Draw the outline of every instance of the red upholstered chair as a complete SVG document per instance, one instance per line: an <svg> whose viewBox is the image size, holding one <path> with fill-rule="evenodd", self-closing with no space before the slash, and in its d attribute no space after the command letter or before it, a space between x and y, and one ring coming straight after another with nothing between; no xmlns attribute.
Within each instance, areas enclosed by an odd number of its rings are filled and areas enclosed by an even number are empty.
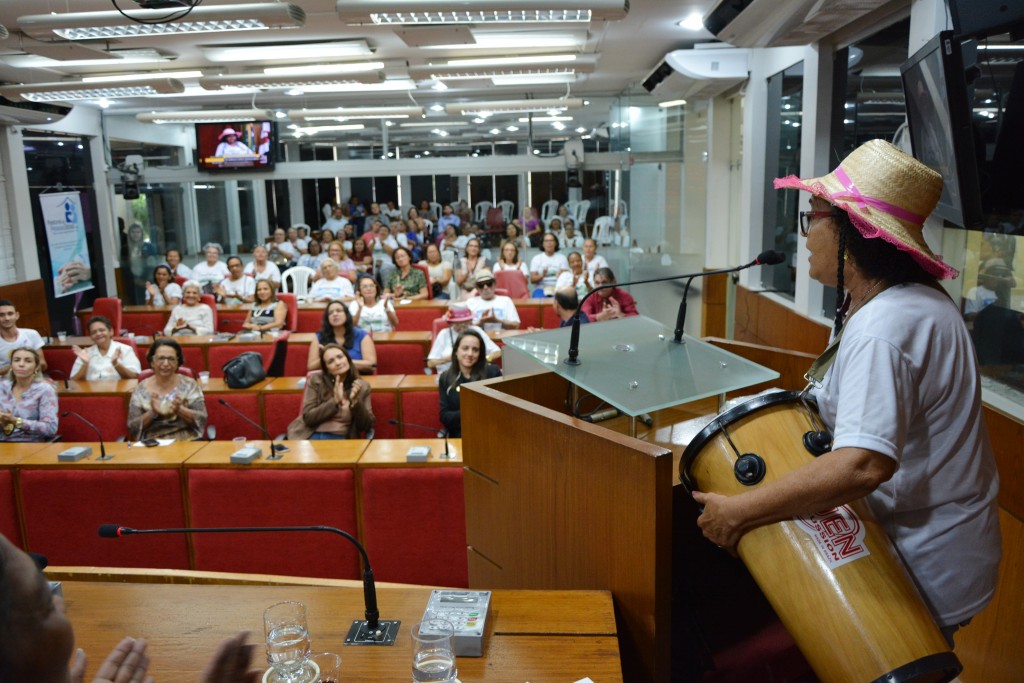
<svg viewBox="0 0 1024 683"><path fill-rule="evenodd" d="M180 472L176 469L94 469L62 468L44 470L22 469L19 478L28 549L48 556L51 565L137 567L189 569L189 555L185 536L134 537L122 539L99 538L97 531L102 523L116 523L138 528L173 528L186 526Z"/></svg>
<svg viewBox="0 0 1024 683"><path fill-rule="evenodd" d="M265 426L271 436L276 437L286 433L288 425L302 412L303 391L286 393L270 392L262 394L264 407Z"/></svg>
<svg viewBox="0 0 1024 683"><path fill-rule="evenodd" d="M162 332L169 315L168 313L153 311L155 312L129 312L123 313L123 319L125 327L127 331L139 335L151 336L158 332Z"/></svg>
<svg viewBox="0 0 1024 683"><path fill-rule="evenodd" d="M432 324L439 314L444 313L444 309L433 306L416 307L408 306L405 306L396 308L400 321L402 331L428 331L432 329Z"/></svg>
<svg viewBox="0 0 1024 683"><path fill-rule="evenodd" d="M259 396L258 392L244 392L240 391L229 393L205 393L205 400L208 417L208 424L216 427L216 434L218 438L224 440L242 436L248 439L264 439L263 433L258 429L244 420L228 408L218 402L222 398L229 402L231 406L257 423L261 423Z"/></svg>
<svg viewBox="0 0 1024 683"><path fill-rule="evenodd" d="M541 316L541 325L543 329L557 328L560 326L561 320L553 309L553 306L549 306L542 307Z"/></svg>
<svg viewBox="0 0 1024 683"><path fill-rule="evenodd" d="M441 317L433 320L431 326L432 337L431 338L432 342L436 339L441 330L445 329L448 325L446 317Z"/></svg>
<svg viewBox="0 0 1024 683"><path fill-rule="evenodd" d="M412 266L422 271L425 277L427 284L427 300L434 299L431 284L431 280L428 267L425 263L413 263Z"/></svg>
<svg viewBox="0 0 1024 683"><path fill-rule="evenodd" d="M423 344L413 343L381 343L376 345L377 359L377 374L386 375L409 374L423 374L425 366L425 356Z"/></svg>
<svg viewBox="0 0 1024 683"><path fill-rule="evenodd" d="M174 276L173 281L180 286L184 284L184 283L188 281L188 278L179 275L175 275L177 276Z"/></svg>
<svg viewBox="0 0 1024 683"><path fill-rule="evenodd" d="M192 525L196 527L219 526L260 526L323 525L336 527L355 535L357 531L355 500L354 471L350 469L274 469L192 469L187 472ZM261 573L330 578L357 579L361 574L357 551L349 542L332 534L292 532L282 533L195 535L193 542L196 570Z"/></svg>
<svg viewBox="0 0 1024 683"><path fill-rule="evenodd" d="M195 379L195 374L191 368L185 366L181 366L177 369L178 374L182 374ZM154 375L154 370L150 368L146 368L141 371L137 379L141 381Z"/></svg>
<svg viewBox="0 0 1024 683"><path fill-rule="evenodd" d="M216 332L219 328L218 314L216 298L213 294L201 294L200 299L201 302L209 306L212 312L212 316L213 330Z"/></svg>
<svg viewBox="0 0 1024 683"><path fill-rule="evenodd" d="M56 371L62 373L61 378L66 377L70 378L72 368L76 358L71 348L45 348L44 353L47 366L47 371Z"/></svg>
<svg viewBox="0 0 1024 683"><path fill-rule="evenodd" d="M283 376L290 377L299 377L304 376L308 373L307 365L309 349L309 344L302 344L293 343L287 344Z"/></svg>
<svg viewBox="0 0 1024 683"><path fill-rule="evenodd" d="M323 309L302 309L297 312L298 320L296 330L298 332L316 332L321 328L323 313Z"/></svg>
<svg viewBox="0 0 1024 683"><path fill-rule="evenodd" d="M99 315L108 318L111 322L113 330L115 335L120 334L123 328L122 323L122 303L120 299L108 297L103 297L95 299L93 306L93 315Z"/></svg>
<svg viewBox="0 0 1024 683"><path fill-rule="evenodd" d="M78 413L93 423L99 429L104 441L114 441L127 434L127 410L125 396L102 396L62 392L59 397L59 412L70 411ZM80 420L71 416L59 419L58 431L64 442L96 441L96 433Z"/></svg>
<svg viewBox="0 0 1024 683"><path fill-rule="evenodd" d="M275 344L270 342L265 344L211 344L208 349L208 363L211 377L223 377L223 365L232 359L245 352L258 352L263 359L265 371L273 360Z"/></svg>
<svg viewBox="0 0 1024 683"><path fill-rule="evenodd" d="M277 298L285 303L288 311L285 325L285 329L292 331L297 331L298 327L298 307L297 296L292 293L278 293Z"/></svg>
<svg viewBox="0 0 1024 683"><path fill-rule="evenodd" d="M437 389L430 391L419 390L399 392L401 407L401 420L406 422L419 424L428 427L435 427L440 431L443 427L440 418L440 403ZM417 430L417 435L403 435L409 437L421 437L425 434L421 430Z"/></svg>
<svg viewBox="0 0 1024 683"><path fill-rule="evenodd" d="M363 518L363 541L377 580L427 585L458 587L468 587L468 566L462 467L424 467L420 468L365 468L361 470L361 506Z"/></svg>
<svg viewBox="0 0 1024 683"><path fill-rule="evenodd" d="M15 546L23 547L20 528L18 521L12 472L8 469L0 469L0 534L9 539Z"/></svg>
<svg viewBox="0 0 1024 683"><path fill-rule="evenodd" d="M522 272L517 270L502 270L493 272L496 282L496 286L508 290L508 296L514 299L529 299L529 292L526 279Z"/></svg>
<svg viewBox="0 0 1024 683"><path fill-rule="evenodd" d="M398 438L398 427L389 423L389 420L398 419L396 392L375 391L371 393L371 405L376 419L374 431L375 438Z"/></svg>
<svg viewBox="0 0 1024 683"><path fill-rule="evenodd" d="M183 369L187 369L191 376L198 372L206 370L207 366L202 347L189 345L185 345L181 347L184 360L184 365L179 368L179 372ZM143 371L150 369L146 355L148 347L142 355L141 364ZM140 379L143 378L140 372Z"/></svg>

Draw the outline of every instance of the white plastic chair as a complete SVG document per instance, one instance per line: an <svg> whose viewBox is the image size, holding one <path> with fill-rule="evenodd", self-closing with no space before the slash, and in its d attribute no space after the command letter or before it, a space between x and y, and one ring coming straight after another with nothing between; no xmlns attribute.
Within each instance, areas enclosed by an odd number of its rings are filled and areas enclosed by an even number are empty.
<svg viewBox="0 0 1024 683"><path fill-rule="evenodd" d="M575 224L575 214L577 206L579 202L575 200L570 200L561 205L565 207L568 216L574 219Z"/></svg>
<svg viewBox="0 0 1024 683"><path fill-rule="evenodd" d="M501 208L503 214L503 218L506 224L510 222L514 216L515 206L514 202L507 200L499 201L497 206Z"/></svg>
<svg viewBox="0 0 1024 683"><path fill-rule="evenodd" d="M545 227L549 224L550 220L557 215L559 203L557 200L552 199L547 201L542 204L540 217Z"/></svg>
<svg viewBox="0 0 1024 683"><path fill-rule="evenodd" d="M620 200L618 203L618 213L617 217L621 226L628 227L629 219L628 206L626 200Z"/></svg>
<svg viewBox="0 0 1024 683"><path fill-rule="evenodd" d="M304 298L308 294L309 283L315 272L312 268L301 266L295 266L286 270L282 275L282 288L296 295L297 298Z"/></svg>
<svg viewBox="0 0 1024 683"><path fill-rule="evenodd" d="M581 226L586 222L586 218L591 204L591 200L581 200L576 206L574 211L570 211L570 215L573 216L575 225L577 226L577 230L581 230Z"/></svg>
<svg viewBox="0 0 1024 683"><path fill-rule="evenodd" d="M474 222L479 223L483 223L486 218L487 211L493 206L491 202L484 200L475 204L474 211Z"/></svg>
<svg viewBox="0 0 1024 683"><path fill-rule="evenodd" d="M612 244L612 227L614 224L614 219L609 216L601 216L596 219L594 223L593 239L601 246Z"/></svg>
<svg viewBox="0 0 1024 683"><path fill-rule="evenodd" d="M442 215L442 205L435 201L429 203L431 211L436 218L440 219Z"/></svg>

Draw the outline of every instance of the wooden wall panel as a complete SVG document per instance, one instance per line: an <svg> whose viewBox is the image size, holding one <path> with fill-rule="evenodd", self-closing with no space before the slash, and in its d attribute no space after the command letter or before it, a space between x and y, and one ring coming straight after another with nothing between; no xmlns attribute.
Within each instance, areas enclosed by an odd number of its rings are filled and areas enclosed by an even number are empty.
<svg viewBox="0 0 1024 683"><path fill-rule="evenodd" d="M828 327L798 314L788 307L743 287L736 288L735 340L815 354L820 353L827 345L830 331Z"/></svg>
<svg viewBox="0 0 1024 683"><path fill-rule="evenodd" d="M1024 445L1024 424L986 407L984 411L1000 475L1000 506L1020 520L1024 520Z"/></svg>
<svg viewBox="0 0 1024 683"><path fill-rule="evenodd" d="M14 303L20 315L18 327L34 329L44 336L51 336L46 292L42 279L0 286L0 299L8 299Z"/></svg>

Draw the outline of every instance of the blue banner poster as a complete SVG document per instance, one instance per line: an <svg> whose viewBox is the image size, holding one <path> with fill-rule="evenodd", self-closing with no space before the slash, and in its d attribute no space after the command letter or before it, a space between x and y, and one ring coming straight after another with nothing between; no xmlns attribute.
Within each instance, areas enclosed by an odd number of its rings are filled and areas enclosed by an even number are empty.
<svg viewBox="0 0 1024 683"><path fill-rule="evenodd" d="M41 194L39 198L48 242L55 297L62 297L94 288L92 280L92 270L87 245L81 198L78 192Z"/></svg>

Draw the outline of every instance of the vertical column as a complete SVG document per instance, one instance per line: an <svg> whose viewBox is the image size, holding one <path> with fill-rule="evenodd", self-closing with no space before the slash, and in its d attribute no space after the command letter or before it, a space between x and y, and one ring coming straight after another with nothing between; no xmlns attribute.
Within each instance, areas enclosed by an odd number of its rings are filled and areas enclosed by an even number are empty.
<svg viewBox="0 0 1024 683"><path fill-rule="evenodd" d="M225 254L231 254L235 252L237 246L242 240L239 191L238 186L238 181L224 181L225 214L227 221L227 244L223 245Z"/></svg>
<svg viewBox="0 0 1024 683"><path fill-rule="evenodd" d="M11 281L21 281L34 280L41 277L38 261L35 255L36 247L32 209L28 200L30 196L21 133L21 129L10 126L2 126L0 130L0 172L6 180L7 215L10 222L10 238L13 249L14 261Z"/></svg>

